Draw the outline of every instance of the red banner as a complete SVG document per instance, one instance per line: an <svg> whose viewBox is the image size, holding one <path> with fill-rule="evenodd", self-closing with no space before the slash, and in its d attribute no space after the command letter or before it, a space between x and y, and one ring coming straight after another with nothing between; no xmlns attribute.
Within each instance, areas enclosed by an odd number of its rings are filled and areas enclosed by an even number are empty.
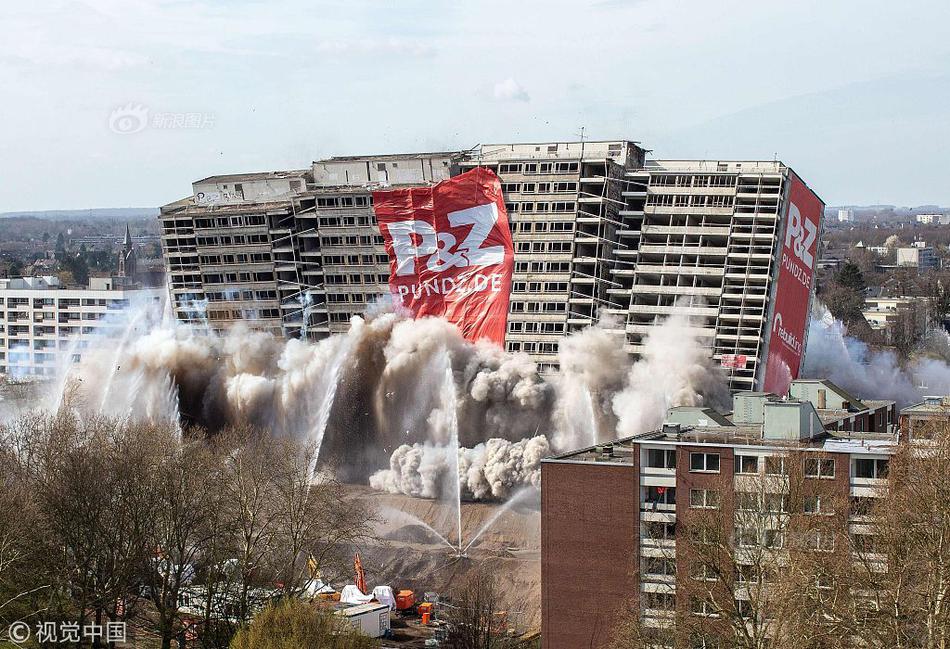
<svg viewBox="0 0 950 649"><path fill-rule="evenodd" d="M455 324L467 340L489 339L503 346L505 339L514 254L505 205L499 179L490 169L479 167L430 187L411 187L373 193L374 209L390 260L389 286L396 304L406 307L415 317L440 316Z"/></svg>
<svg viewBox="0 0 950 649"><path fill-rule="evenodd" d="M737 355L733 354L725 354L721 356L720 364L723 368L730 369L745 369L747 366L748 356L741 354Z"/></svg>
<svg viewBox="0 0 950 649"><path fill-rule="evenodd" d="M813 282L824 203L793 173L789 172L790 187L785 216L785 228L769 335L763 390L781 395L786 395L791 381L798 378L803 358L806 332L809 320L810 301L814 289Z"/></svg>

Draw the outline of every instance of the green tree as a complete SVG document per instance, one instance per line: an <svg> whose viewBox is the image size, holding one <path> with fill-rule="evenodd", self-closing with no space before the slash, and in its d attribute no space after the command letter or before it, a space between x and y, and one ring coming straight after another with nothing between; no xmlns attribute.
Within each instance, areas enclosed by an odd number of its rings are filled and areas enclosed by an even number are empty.
<svg viewBox="0 0 950 649"><path fill-rule="evenodd" d="M14 259L10 264L8 271L8 277L17 277L22 276L23 272L23 266L19 259Z"/></svg>
<svg viewBox="0 0 950 649"><path fill-rule="evenodd" d="M835 277L835 282L840 285L851 289L858 292L863 291L866 287L866 283L862 272L858 265L850 261L846 261Z"/></svg>
<svg viewBox="0 0 950 649"><path fill-rule="evenodd" d="M306 647L325 649L372 649L379 646L376 640L365 635L350 626L343 620L328 610L300 600L290 598L266 608L256 615L250 624L236 634L230 645L231 649L295 649Z"/></svg>

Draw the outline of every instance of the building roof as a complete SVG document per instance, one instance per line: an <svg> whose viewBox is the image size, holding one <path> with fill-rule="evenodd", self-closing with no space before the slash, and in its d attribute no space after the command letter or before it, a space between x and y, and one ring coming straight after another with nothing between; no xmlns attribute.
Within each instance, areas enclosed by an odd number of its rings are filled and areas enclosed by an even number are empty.
<svg viewBox="0 0 950 649"><path fill-rule="evenodd" d="M632 465L641 444L664 444L745 447L752 447L774 451L809 450L814 452L891 453L896 449L896 437L886 433L841 433L829 431L798 443L793 440L762 439L760 425L741 425L734 427L680 427L678 433L668 427L594 446L568 452L542 460L547 463L556 462L586 462L609 465Z"/></svg>
<svg viewBox="0 0 950 649"><path fill-rule="evenodd" d="M900 414L913 415L950 415L950 397L944 396L925 396L923 401L906 407L900 410Z"/></svg>
<svg viewBox="0 0 950 649"><path fill-rule="evenodd" d="M450 158L465 155L467 151L444 151L440 152L428 152L397 154L382 154L360 155L338 156L313 161L313 164L340 162L379 161L396 161L410 159L418 159L441 158L446 157Z"/></svg>
<svg viewBox="0 0 950 649"><path fill-rule="evenodd" d="M194 184L209 183L213 182L217 183L226 181L229 182L235 182L297 178L310 172L308 168L303 170L288 170L265 172L254 172L233 174L213 175L194 182Z"/></svg>

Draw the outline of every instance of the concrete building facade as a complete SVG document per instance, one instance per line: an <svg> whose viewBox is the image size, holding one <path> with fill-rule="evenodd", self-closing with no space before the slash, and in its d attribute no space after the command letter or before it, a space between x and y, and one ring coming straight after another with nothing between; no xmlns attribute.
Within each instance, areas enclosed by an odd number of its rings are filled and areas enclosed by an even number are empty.
<svg viewBox="0 0 950 649"><path fill-rule="evenodd" d="M797 514L777 487L774 496L760 494L762 484L782 484L772 478L800 471L806 484L811 480L857 506L876 496L885 476L888 458L895 452L897 413L894 401L863 402L827 381L797 381L792 383L792 397L784 399L765 393L736 393L733 413L728 418L699 408L673 408L661 429L543 460L542 466L542 649L567 649L606 646L621 619L632 614L641 621L650 647L674 647L678 623L685 625L696 616L716 617L694 598L700 558L693 552L696 528L690 518L705 513L729 523L738 545L767 547L779 553L784 547L781 528L749 538L743 528L749 501L756 507L776 506L783 515ZM842 521L860 534L861 509L842 513ZM739 584L727 601L741 602L750 595Z"/></svg>
<svg viewBox="0 0 950 649"><path fill-rule="evenodd" d="M388 291L388 261L372 208L373 189L434 183L480 165L493 169L502 181L515 247L515 265L506 344L509 351L526 352L544 371L556 368L559 339L610 314L619 343L632 355L642 351L642 338L656 321L677 312L688 316L716 359L726 360L734 388L751 389L758 385L768 338L768 321L786 208L790 169L779 162L647 161L645 148L630 140L546 143L485 144L470 151L331 158L314 162L308 170L210 177L193 184L193 195L161 208L163 250L167 258L171 292L178 319L222 329L238 321L288 336L321 337L347 329L349 319Z"/></svg>
<svg viewBox="0 0 950 649"><path fill-rule="evenodd" d="M67 356L70 362L78 362L84 349L95 341L120 335L128 322L123 312L135 305L154 306L166 299L163 289L141 289L128 285L123 278L91 278L86 288L64 288L55 276L37 277L0 279L0 374L16 378L47 377L54 375L59 365Z"/></svg>
<svg viewBox="0 0 950 649"><path fill-rule="evenodd" d="M936 255L933 248L923 245L914 245L906 247L898 247L896 250L896 260L897 266L910 267L917 268L922 273L931 270L936 270L939 266L939 260Z"/></svg>

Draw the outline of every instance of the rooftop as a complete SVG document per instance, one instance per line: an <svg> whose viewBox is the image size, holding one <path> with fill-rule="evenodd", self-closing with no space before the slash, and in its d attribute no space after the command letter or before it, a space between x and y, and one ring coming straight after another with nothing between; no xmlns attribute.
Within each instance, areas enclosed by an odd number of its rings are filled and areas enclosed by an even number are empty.
<svg viewBox="0 0 950 649"><path fill-rule="evenodd" d="M338 162L371 161L397 161L411 159L448 158L458 157L464 155L467 151L444 151L442 152L428 152L397 154L382 154L339 156L334 156L329 158L313 161L314 164Z"/></svg>
<svg viewBox="0 0 950 649"><path fill-rule="evenodd" d="M264 172L255 172L234 174L214 175L197 181L193 184L231 182L246 182L262 180L296 179L310 172L307 168L303 170L288 170Z"/></svg>
<svg viewBox="0 0 950 649"><path fill-rule="evenodd" d="M905 407L900 412L903 414L913 415L920 414L950 414L950 397L944 396L925 396L922 402Z"/></svg>
<svg viewBox="0 0 950 649"><path fill-rule="evenodd" d="M679 427L678 431L669 425L661 429L565 453L542 460L546 462L589 462L601 464L630 465L641 444L699 444L703 445L758 448L779 451L803 450L816 452L891 453L897 445L894 436L886 433L851 433L847 435L832 431L823 433L801 443L795 443L789 440L762 439L760 425L743 425L732 427Z"/></svg>

